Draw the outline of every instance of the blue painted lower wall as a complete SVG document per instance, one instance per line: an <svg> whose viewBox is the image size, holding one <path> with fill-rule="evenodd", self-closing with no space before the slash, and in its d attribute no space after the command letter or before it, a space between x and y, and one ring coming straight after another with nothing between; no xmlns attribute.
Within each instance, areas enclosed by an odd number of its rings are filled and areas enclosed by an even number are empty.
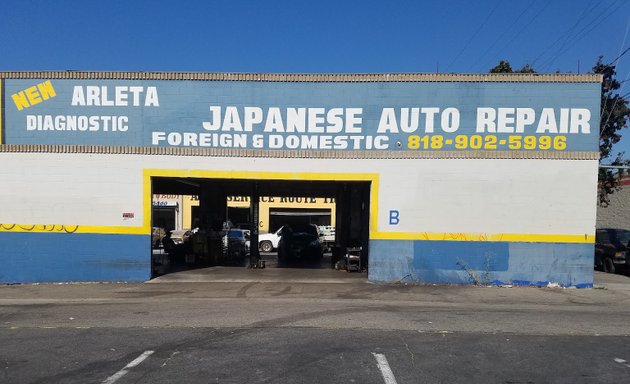
<svg viewBox="0 0 630 384"><path fill-rule="evenodd" d="M447 284L507 284L545 286L550 283L556 283L562 286L593 287L593 260L594 248L593 244L436 241L370 240L369 280L375 282L407 282ZM51 233L20 233L0 232L0 283L104 281L145 281L151 278L150 235L119 235Z"/></svg>
<svg viewBox="0 0 630 384"><path fill-rule="evenodd" d="M90 281L94 282L113 281L144 281L150 279L150 235L69 234L65 233L22 233L0 232L0 283L71 282Z"/></svg>
<svg viewBox="0 0 630 384"><path fill-rule="evenodd" d="M572 286L582 288L593 287L593 268L594 244L554 243L528 243L402 240L371 240L369 258L369 280L376 282L413 282L429 284L469 284L500 285L504 284L546 286L550 283L555 283L565 287Z"/></svg>

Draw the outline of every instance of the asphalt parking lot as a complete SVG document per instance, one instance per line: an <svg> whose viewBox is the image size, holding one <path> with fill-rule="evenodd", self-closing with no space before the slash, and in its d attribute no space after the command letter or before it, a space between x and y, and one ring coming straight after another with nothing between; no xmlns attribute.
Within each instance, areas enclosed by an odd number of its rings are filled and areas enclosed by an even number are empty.
<svg viewBox="0 0 630 384"><path fill-rule="evenodd" d="M421 333L414 331L399 331L280 328L218 329L177 328L173 329L131 328L121 329L98 328L94 329L40 329L0 330L3 347L0 357L4 365L0 382L13 383L324 383L557 383L623 383L630 374L630 355L627 347L628 337L562 336L498 334Z"/></svg>
<svg viewBox="0 0 630 384"><path fill-rule="evenodd" d="M275 275L281 268L259 270L215 268L218 274L199 270L197 280L206 274L207 281L156 281L134 284L37 284L0 286L0 383L245 383L571 383L622 383L630 376L629 348L630 277L595 273L595 289L385 285L370 284L360 274L323 269L303 269L302 281ZM320 272L347 277L326 282ZM220 281L231 272L233 281Z"/></svg>

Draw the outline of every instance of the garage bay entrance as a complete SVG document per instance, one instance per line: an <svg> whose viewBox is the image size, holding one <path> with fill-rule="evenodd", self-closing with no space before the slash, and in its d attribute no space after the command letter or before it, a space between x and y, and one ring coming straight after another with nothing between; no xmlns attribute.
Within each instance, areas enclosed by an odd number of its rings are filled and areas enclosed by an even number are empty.
<svg viewBox="0 0 630 384"><path fill-rule="evenodd" d="M152 277L188 269L220 266L266 268L331 268L346 269L349 257L355 260L354 270L366 271L368 266L370 202L371 181L329 181L263 180L157 177L151 177L153 202L152 219L153 232L151 244ZM175 212L176 222L169 216L168 227L164 227L164 206ZM160 201L158 196L169 196L169 201Z"/></svg>

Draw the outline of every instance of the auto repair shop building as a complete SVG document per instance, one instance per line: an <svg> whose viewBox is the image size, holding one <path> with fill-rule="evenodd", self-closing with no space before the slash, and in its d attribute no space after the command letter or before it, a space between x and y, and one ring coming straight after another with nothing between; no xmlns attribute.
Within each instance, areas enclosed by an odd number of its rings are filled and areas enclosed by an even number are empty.
<svg viewBox="0 0 630 384"><path fill-rule="evenodd" d="M0 136L0 282L101 281L142 281L151 278L151 211L153 194L199 195L203 226L217 232L225 218L226 196L250 196L253 203L263 196L299 196L335 198L338 246L361 246L368 264L368 279L373 282L472 283L592 287L593 279L593 248L596 214L600 81L599 75L521 74L407 74L331 75L111 72L0 72L2 101Z"/></svg>

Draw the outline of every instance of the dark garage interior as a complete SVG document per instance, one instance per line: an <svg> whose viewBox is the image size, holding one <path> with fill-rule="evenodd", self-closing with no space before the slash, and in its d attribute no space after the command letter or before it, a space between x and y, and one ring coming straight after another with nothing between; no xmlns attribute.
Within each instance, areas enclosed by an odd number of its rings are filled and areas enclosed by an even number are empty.
<svg viewBox="0 0 630 384"><path fill-rule="evenodd" d="M192 232L186 242L158 250L152 249L152 277L188 269L218 266L227 266L240 268L251 267L320 268L333 268L336 262L343 258L349 250L359 250L361 269L367 269L369 233L370 181L320 181L219 179L195 178L152 177L152 194L177 195L198 195L199 205L192 210ZM321 260L293 262L280 261L278 254L261 254L258 245L258 208L260 196L334 198L336 207L334 243ZM329 213L315 211L305 212L288 209L270 212L271 232L285 225L322 224ZM235 251L231 237L236 231L231 228L246 229L249 245L246 255ZM229 196L249 196L250 208L227 207ZM159 267L166 259L168 263L168 268ZM152 222L156 223L154 216Z"/></svg>

